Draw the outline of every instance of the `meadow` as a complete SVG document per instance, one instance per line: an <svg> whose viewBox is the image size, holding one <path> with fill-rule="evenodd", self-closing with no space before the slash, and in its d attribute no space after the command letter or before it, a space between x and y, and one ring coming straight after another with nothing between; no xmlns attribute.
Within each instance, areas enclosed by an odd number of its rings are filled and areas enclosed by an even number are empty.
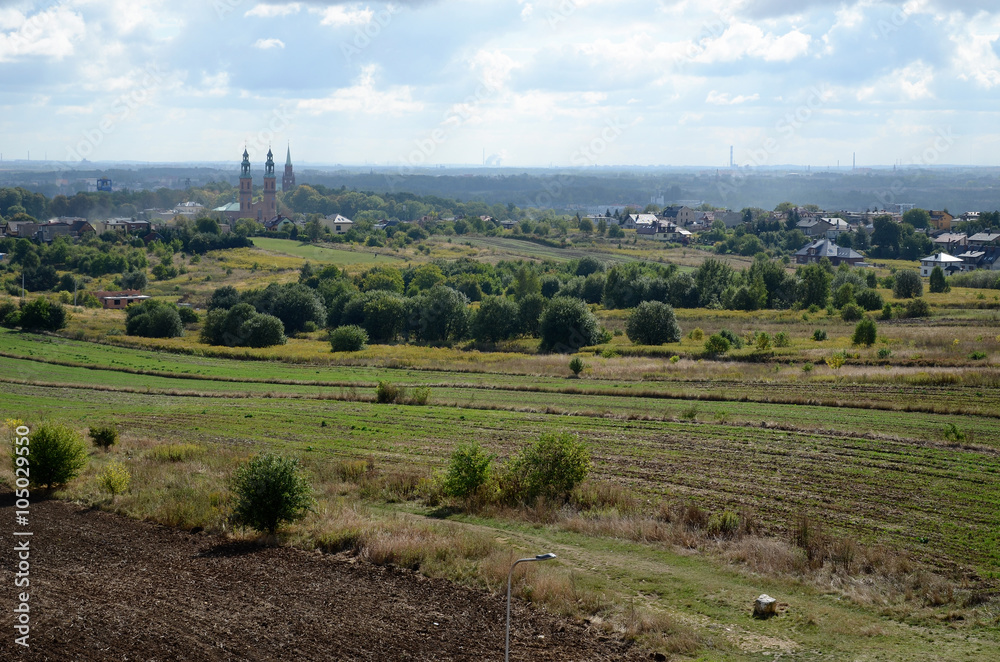
<svg viewBox="0 0 1000 662"><path fill-rule="evenodd" d="M576 353L586 367L574 376L567 355L538 353L538 340L520 339L494 346L373 345L358 352L332 353L324 331L299 334L280 346L258 349L205 346L194 324L180 338L149 339L124 336L124 312L72 308L69 326L58 334L37 335L0 329L0 396L5 416L67 424L84 434L91 425L115 422L123 440L108 452L94 450L85 473L55 496L182 528L201 529L239 539L252 535L229 526L227 476L252 453L269 448L302 458L317 494L315 511L281 535L284 544L419 569L423 573L502 592L511 556L555 550L559 560L527 571L516 586L520 597L630 637L675 659L758 660L784 655L800 659L985 659L1000 656L1000 319L994 294L958 287L947 294L926 294L932 317L878 322L878 341L869 348L850 344L854 324L826 311L677 310L682 341L657 347L634 345L622 334L626 311L594 310L611 341ZM590 252L610 262L639 259L694 268L708 253L644 242L565 249L508 238L432 238L422 248L343 250L265 238L257 247L182 257L177 278L150 283L151 294L200 306L222 284L242 289L295 280L304 262L335 264L353 273L392 260L400 266L436 258L568 260ZM474 438L502 463L544 433L575 433L592 453L593 471L568 502L514 508L449 500L441 494L440 478L455 447ZM703 338L724 328L741 336L786 333L789 345L761 350L749 345L721 356L706 356ZM132 473L132 489L114 498L101 491L96 476L113 459ZM423 405L376 403L379 381L428 394ZM781 600L780 615L766 622L750 618L750 603L763 591ZM12 483L6 461L0 479Z"/></svg>

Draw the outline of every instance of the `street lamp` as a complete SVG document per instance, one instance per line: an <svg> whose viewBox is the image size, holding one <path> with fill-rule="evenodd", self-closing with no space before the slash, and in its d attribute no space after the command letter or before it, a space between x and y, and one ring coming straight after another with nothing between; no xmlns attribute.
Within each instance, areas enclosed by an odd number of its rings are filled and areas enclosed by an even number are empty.
<svg viewBox="0 0 1000 662"><path fill-rule="evenodd" d="M512 574L517 564L524 562L545 561L556 557L555 553L546 553L532 557L519 559L512 564L508 576L507 605L506 628L505 662L509 662L510 617L511 601L511 588Z"/></svg>

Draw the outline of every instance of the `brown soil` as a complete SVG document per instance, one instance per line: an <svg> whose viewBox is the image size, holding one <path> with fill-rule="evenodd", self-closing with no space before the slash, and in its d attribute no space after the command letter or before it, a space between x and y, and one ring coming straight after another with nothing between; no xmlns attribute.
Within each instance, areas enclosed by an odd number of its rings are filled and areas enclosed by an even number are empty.
<svg viewBox="0 0 1000 662"><path fill-rule="evenodd" d="M31 629L29 650L15 644L12 613L16 591L14 585L15 553L11 551L14 519L12 495L0 495L0 519L5 525L0 581L4 628L0 643L0 659L9 660L400 660L502 660L504 644L505 598L397 568L377 566L358 560L285 548L229 541L212 535L187 533L57 501L38 501L31 506L30 601ZM517 601L512 610L511 660L637 660L646 658L638 649L580 623L548 615Z"/></svg>

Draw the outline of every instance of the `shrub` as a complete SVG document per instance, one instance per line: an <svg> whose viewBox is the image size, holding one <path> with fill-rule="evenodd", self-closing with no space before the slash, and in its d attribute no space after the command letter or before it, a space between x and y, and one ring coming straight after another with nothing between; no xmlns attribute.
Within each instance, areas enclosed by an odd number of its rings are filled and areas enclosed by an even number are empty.
<svg viewBox="0 0 1000 662"><path fill-rule="evenodd" d="M818 342L827 340L828 336L826 329L816 329L813 333L813 340Z"/></svg>
<svg viewBox="0 0 1000 662"><path fill-rule="evenodd" d="M767 332L758 332L754 338L754 344L757 351L769 351L772 347L772 337Z"/></svg>
<svg viewBox="0 0 1000 662"><path fill-rule="evenodd" d="M539 330L541 337L540 350L545 351L556 351L562 353L577 351L582 347L595 344L598 340L599 332L597 320L586 304L578 299L566 297L555 297L546 307L539 320Z"/></svg>
<svg viewBox="0 0 1000 662"><path fill-rule="evenodd" d="M89 435L94 445L106 450L117 443L119 432L113 424L94 427L89 428Z"/></svg>
<svg viewBox="0 0 1000 662"><path fill-rule="evenodd" d="M972 360L982 360L987 358L987 353L983 351L977 351L970 353L968 358Z"/></svg>
<svg viewBox="0 0 1000 662"><path fill-rule="evenodd" d="M10 301L6 301L0 304L0 326L8 328L13 328L18 326L20 322L20 310L18 305Z"/></svg>
<svg viewBox="0 0 1000 662"><path fill-rule="evenodd" d="M41 486L47 489L64 485L77 476L87 464L88 456L84 442L78 433L65 425L43 424L33 433L27 446L19 446L11 455L13 466L30 466L30 481L32 486ZM21 453L22 449L28 449L26 453Z"/></svg>
<svg viewBox="0 0 1000 662"><path fill-rule="evenodd" d="M258 313L251 304L241 303L229 309L217 308L207 314L201 333L201 341L214 345L261 347L285 343L284 327L280 320L272 316Z"/></svg>
<svg viewBox="0 0 1000 662"><path fill-rule="evenodd" d="M858 345L862 345L869 347L876 342L877 334L877 328L875 323L872 319L865 317L857 325L853 334L852 339L853 344Z"/></svg>
<svg viewBox="0 0 1000 662"><path fill-rule="evenodd" d="M388 404L401 402L405 399L406 391L405 387L398 386L388 381L379 381L376 388L376 395L378 403Z"/></svg>
<svg viewBox="0 0 1000 662"><path fill-rule="evenodd" d="M130 473L126 467L120 462L116 460L108 464L98 476L97 479L99 486L114 497L127 491L130 484Z"/></svg>
<svg viewBox="0 0 1000 662"><path fill-rule="evenodd" d="M126 335L153 338L163 338L178 337L183 335L184 326L177 309L175 305L157 300L150 299L138 304L130 305L126 310Z"/></svg>
<svg viewBox="0 0 1000 662"><path fill-rule="evenodd" d="M873 289L865 289L855 295L855 300L857 304L867 311L872 311L881 309L884 304L883 296Z"/></svg>
<svg viewBox="0 0 1000 662"><path fill-rule="evenodd" d="M353 297L345 304L340 322L346 325L354 324L364 328L372 342L385 343L393 341L403 329L406 317L406 304L404 298L398 294L387 290L377 289Z"/></svg>
<svg viewBox="0 0 1000 662"><path fill-rule="evenodd" d="M947 282L942 268L939 265L934 267L931 273L929 283L929 288L931 293L944 293L950 291L950 287Z"/></svg>
<svg viewBox="0 0 1000 662"><path fill-rule="evenodd" d="M711 355L719 355L724 354L730 350L731 344L729 340L720 334L713 334L705 341L705 352Z"/></svg>
<svg viewBox="0 0 1000 662"><path fill-rule="evenodd" d="M471 335L477 341L494 343L513 338L517 336L521 329L520 310L519 305L512 300L504 297L488 296L482 300L478 310L472 318L471 329Z"/></svg>
<svg viewBox="0 0 1000 662"><path fill-rule="evenodd" d="M709 517L706 527L707 534L727 537L732 535L738 531L740 524L740 517L731 511L725 511L720 514L714 514Z"/></svg>
<svg viewBox="0 0 1000 662"><path fill-rule="evenodd" d="M333 352L343 352L360 351L366 347L368 340L368 335L366 331L357 325L346 325L334 329L330 334L331 347Z"/></svg>
<svg viewBox="0 0 1000 662"><path fill-rule="evenodd" d="M690 331L688 335L689 339L696 341L701 341L704 337L704 331L699 327L697 327L691 331Z"/></svg>
<svg viewBox="0 0 1000 662"><path fill-rule="evenodd" d="M452 453L448 469L442 485L442 491L447 496L462 498L467 498L475 494L489 480L494 456L488 453L474 441L467 444L462 444Z"/></svg>
<svg viewBox="0 0 1000 662"><path fill-rule="evenodd" d="M883 347L878 350L877 355L879 359L886 359L890 358L892 354L891 350L887 347Z"/></svg>
<svg viewBox="0 0 1000 662"><path fill-rule="evenodd" d="M719 335L727 340L733 349L738 349L742 348L744 344L743 339L728 329L723 329L719 331Z"/></svg>
<svg viewBox="0 0 1000 662"><path fill-rule="evenodd" d="M918 272L911 270L896 272L894 283L892 287L895 298L910 298L922 296L923 290L923 284Z"/></svg>
<svg viewBox="0 0 1000 662"><path fill-rule="evenodd" d="M200 319L198 314L191 308L187 306L178 306L177 311L181 321L184 325L197 323Z"/></svg>
<svg viewBox="0 0 1000 662"><path fill-rule="evenodd" d="M407 301L408 314L408 329L414 336L416 340L434 343L460 340L467 337L470 317L467 296L445 285L436 285Z"/></svg>
<svg viewBox="0 0 1000 662"><path fill-rule="evenodd" d="M296 521L304 517L313 504L312 490L296 459L264 452L251 458L247 462L238 467L231 480L231 488L233 499L233 523L238 526L245 526L273 535L282 523Z"/></svg>
<svg viewBox="0 0 1000 662"><path fill-rule="evenodd" d="M256 314L242 324L240 330L240 336L244 339L243 346L259 348L285 344L287 340L284 332L285 328L281 320L271 314Z"/></svg>
<svg viewBox="0 0 1000 662"><path fill-rule="evenodd" d="M227 310L237 305L241 302L239 293L233 286L225 286L215 290L209 300L207 308L209 311L220 308Z"/></svg>
<svg viewBox="0 0 1000 662"><path fill-rule="evenodd" d="M117 279L119 287L124 290L144 290L148 285L148 279L144 270L131 270L122 273Z"/></svg>
<svg viewBox="0 0 1000 662"><path fill-rule="evenodd" d="M913 318L926 317L930 315L930 307L927 301L922 298L917 298L907 302L904 311L903 316L907 318Z"/></svg>
<svg viewBox="0 0 1000 662"><path fill-rule="evenodd" d="M861 307L854 303L850 303L841 308L841 317L843 321L848 322L856 321L861 319L863 315L863 311Z"/></svg>
<svg viewBox="0 0 1000 662"><path fill-rule="evenodd" d="M791 342L789 334L783 331L775 334L774 339L774 346L780 348L785 348L790 346Z"/></svg>
<svg viewBox="0 0 1000 662"><path fill-rule="evenodd" d="M27 304L22 303L18 322L21 328L26 331L57 331L65 327L68 317L64 307L58 303L54 303L43 297L40 297Z"/></svg>
<svg viewBox="0 0 1000 662"><path fill-rule="evenodd" d="M881 313L880 319L884 321L887 320L891 320L893 317L893 311L892 304L887 302L884 306Z"/></svg>
<svg viewBox="0 0 1000 662"><path fill-rule="evenodd" d="M590 452L574 435L567 433L555 434L542 434L537 441L512 459L507 469L507 480L508 496L525 503L532 503L540 497L550 500L566 501L575 486L585 479L591 468Z"/></svg>
<svg viewBox="0 0 1000 662"><path fill-rule="evenodd" d="M579 357L574 357L569 363L569 367L575 376L577 376L582 372L585 367L584 361Z"/></svg>
<svg viewBox="0 0 1000 662"><path fill-rule="evenodd" d="M658 301L644 301L631 311L626 319L626 334L632 342L645 345L658 345L670 342L679 342L681 335L681 330L678 324L672 306Z"/></svg>
<svg viewBox="0 0 1000 662"><path fill-rule="evenodd" d="M846 361L846 357L844 352L838 352L827 358L825 360L826 363L831 369L838 370L844 365Z"/></svg>

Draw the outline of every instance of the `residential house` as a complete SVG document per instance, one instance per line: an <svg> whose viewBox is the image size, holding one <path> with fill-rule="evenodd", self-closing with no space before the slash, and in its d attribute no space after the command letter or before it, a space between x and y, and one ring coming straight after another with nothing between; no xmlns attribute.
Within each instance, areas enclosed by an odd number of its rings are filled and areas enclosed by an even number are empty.
<svg viewBox="0 0 1000 662"><path fill-rule="evenodd" d="M99 291L94 293L97 298L105 309L123 309L132 303L140 302L151 298L146 295L142 295L139 290L126 290L124 291Z"/></svg>
<svg viewBox="0 0 1000 662"><path fill-rule="evenodd" d="M658 220L657 216L654 214L647 214L630 214L620 219L619 224L622 229L635 230L642 226L650 226Z"/></svg>
<svg viewBox="0 0 1000 662"><path fill-rule="evenodd" d="M699 212L689 207L682 205L672 205L663 210L659 217L662 220L670 221L681 227L687 227L697 222L699 216Z"/></svg>
<svg viewBox="0 0 1000 662"><path fill-rule="evenodd" d="M832 240L824 238L813 241L794 253L796 263L803 264L816 263L825 257L835 266L845 263L851 266L864 266L864 256L852 249L837 246Z"/></svg>
<svg viewBox="0 0 1000 662"><path fill-rule="evenodd" d="M920 259L920 275L924 277L929 277L936 266L940 266L945 273L949 275L955 272L963 270L964 259L943 252Z"/></svg>
<svg viewBox="0 0 1000 662"><path fill-rule="evenodd" d="M638 237L662 241L678 242L685 244L689 243L693 235L690 231L680 227L675 223L660 220L651 225L638 227L636 231Z"/></svg>
<svg viewBox="0 0 1000 662"><path fill-rule="evenodd" d="M37 232L39 224L33 221L8 221L3 231L4 236L27 238L33 238Z"/></svg>
<svg viewBox="0 0 1000 662"><path fill-rule="evenodd" d="M320 220L320 224L327 229L333 234L339 235L346 234L353 226L353 221L339 214L333 214Z"/></svg>
<svg viewBox="0 0 1000 662"><path fill-rule="evenodd" d="M142 221L129 218L116 218L108 220L105 224L107 230L126 233L144 235L150 231L151 226L149 221L142 220Z"/></svg>
<svg viewBox="0 0 1000 662"><path fill-rule="evenodd" d="M506 230L510 230L514 228L518 223L517 221L508 219L500 221L502 228Z"/></svg>
<svg viewBox="0 0 1000 662"><path fill-rule="evenodd" d="M941 211L929 210L930 220L930 226L938 230L950 231L954 217L946 211Z"/></svg>
<svg viewBox="0 0 1000 662"><path fill-rule="evenodd" d="M1000 270L1000 247L996 246L969 246L967 251L956 256L963 261L962 271L968 271L980 269L991 270Z"/></svg>
<svg viewBox="0 0 1000 662"><path fill-rule="evenodd" d="M957 252L956 249L963 248L968 245L968 238L966 234L962 233L955 233L945 232L939 234L932 239L935 246L947 252Z"/></svg>
<svg viewBox="0 0 1000 662"><path fill-rule="evenodd" d="M843 219L835 217L811 217L813 218L802 219L796 224L796 228L800 230L808 237L826 237L830 239L834 239L840 234L851 230L850 225Z"/></svg>
<svg viewBox="0 0 1000 662"><path fill-rule="evenodd" d="M291 219L279 214L263 223L266 230L275 232L284 231L291 231L292 228L296 226L295 222Z"/></svg>
<svg viewBox="0 0 1000 662"><path fill-rule="evenodd" d="M990 230L985 232L981 232L973 235L968 238L968 244L972 246L978 246L982 247L1000 244L1000 233L995 233Z"/></svg>
<svg viewBox="0 0 1000 662"><path fill-rule="evenodd" d="M175 215L190 218L194 218L200 216L205 210L205 206L197 202L188 201L179 204L173 211Z"/></svg>
<svg viewBox="0 0 1000 662"><path fill-rule="evenodd" d="M71 236L71 224L60 222L50 222L48 223L39 225L34 238L42 241L46 243L50 243L58 236Z"/></svg>

